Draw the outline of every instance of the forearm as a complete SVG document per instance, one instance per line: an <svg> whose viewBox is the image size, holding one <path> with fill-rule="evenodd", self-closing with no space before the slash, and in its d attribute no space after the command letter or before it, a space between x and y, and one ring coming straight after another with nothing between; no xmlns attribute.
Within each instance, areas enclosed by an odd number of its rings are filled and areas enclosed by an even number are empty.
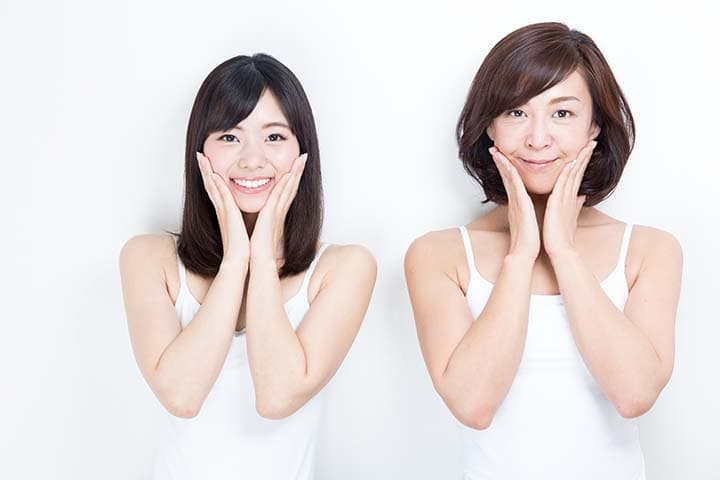
<svg viewBox="0 0 720 480"><path fill-rule="evenodd" d="M192 320L164 350L157 363L156 371L162 390L161 394L169 410L182 416L195 416L217 378L227 357L241 304L247 271L247 263L232 263L223 263L208 290L201 306Z"/></svg>
<svg viewBox="0 0 720 480"><path fill-rule="evenodd" d="M554 256L552 260L572 332L579 351L592 375L608 398L623 416L632 417L639 415L651 407L663 386L662 363L653 345L640 329L614 305L597 280L576 252L568 250Z"/></svg>
<svg viewBox="0 0 720 480"><path fill-rule="evenodd" d="M527 332L533 260L514 256L507 256L492 292L483 310L468 330L450 357L441 381L447 404L464 423L483 428L489 424L494 413L509 391L522 358Z"/></svg>
<svg viewBox="0 0 720 480"><path fill-rule="evenodd" d="M271 260L255 260L251 262L250 279L248 290L246 323L248 355L255 391L257 411L265 417L281 417L301 406L304 402L307 379L307 363L303 347L286 314L276 264Z"/></svg>

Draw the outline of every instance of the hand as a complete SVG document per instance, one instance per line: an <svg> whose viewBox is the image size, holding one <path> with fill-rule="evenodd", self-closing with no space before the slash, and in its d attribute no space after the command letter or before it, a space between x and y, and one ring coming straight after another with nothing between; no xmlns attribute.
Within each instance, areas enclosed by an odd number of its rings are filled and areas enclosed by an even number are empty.
<svg viewBox="0 0 720 480"><path fill-rule="evenodd" d="M575 250L575 235L577 228L577 221L579 213L586 199L585 195L578 196L578 191L585 171L597 142L591 140L579 153L577 159L567 163L561 172L548 199L545 213L543 229L543 242L545 250L551 258L565 252Z"/></svg>
<svg viewBox="0 0 720 480"><path fill-rule="evenodd" d="M491 147L489 150L502 179L508 198L508 216L511 240L509 254L517 254L525 257L533 261L537 258L540 250L540 238L534 206L517 170L503 154L495 147Z"/></svg>
<svg viewBox="0 0 720 480"><path fill-rule="evenodd" d="M281 177L271 192L266 203L259 212L250 242L250 254L252 260L269 260L276 261L283 258L283 239L285 219L290 206L296 195L301 177L307 160L307 154L301 154L293 163L289 172Z"/></svg>
<svg viewBox="0 0 720 480"><path fill-rule="evenodd" d="M249 257L249 241L242 213L236 203L228 187L222 177L213 171L210 159L198 151L196 154L205 189L215 209L220 229L223 247L223 262L230 261L247 264Z"/></svg>

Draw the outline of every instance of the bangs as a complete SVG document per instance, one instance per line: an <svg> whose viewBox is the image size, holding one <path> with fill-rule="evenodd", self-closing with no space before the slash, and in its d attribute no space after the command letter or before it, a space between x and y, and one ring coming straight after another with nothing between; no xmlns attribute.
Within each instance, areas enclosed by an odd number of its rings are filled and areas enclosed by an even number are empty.
<svg viewBox="0 0 720 480"><path fill-rule="evenodd" d="M504 107L494 114L498 115L509 109L516 108L524 104L534 97L561 82L576 70L581 64L581 59L576 50L565 45L555 45L551 48L544 42L540 41L529 45L527 48L521 49L507 59L496 77L506 88L492 88L499 96L493 104Z"/></svg>
<svg viewBox="0 0 720 480"><path fill-rule="evenodd" d="M207 134L220 131L226 131L232 129L251 114L267 86L267 82L261 73L251 64L247 64L234 70L219 81L216 87L210 94L207 102L208 110L205 115L206 123L205 129Z"/></svg>

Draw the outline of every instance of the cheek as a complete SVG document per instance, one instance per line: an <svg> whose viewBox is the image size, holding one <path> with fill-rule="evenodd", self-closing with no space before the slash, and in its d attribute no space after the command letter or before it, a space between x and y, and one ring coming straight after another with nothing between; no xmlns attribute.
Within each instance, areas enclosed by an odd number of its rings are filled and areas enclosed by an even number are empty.
<svg viewBox="0 0 720 480"><path fill-rule="evenodd" d="M209 158L214 171L220 173L230 166L233 160L232 149L214 142L206 141L203 146L203 153Z"/></svg>
<svg viewBox="0 0 720 480"><path fill-rule="evenodd" d="M297 142L287 142L274 148L268 153L268 159L273 165L276 172L279 176L290 171L294 161L300 154Z"/></svg>
<svg viewBox="0 0 720 480"><path fill-rule="evenodd" d="M506 124L501 121L496 121L493 126L492 130L494 137L494 145L501 151L509 153L520 147L523 143L523 138L521 129L510 124Z"/></svg>
<svg viewBox="0 0 720 480"><path fill-rule="evenodd" d="M559 145L563 153L569 157L576 157L580 151L584 148L591 138L587 129L579 126L577 128L567 129L563 131L560 135L556 136Z"/></svg>

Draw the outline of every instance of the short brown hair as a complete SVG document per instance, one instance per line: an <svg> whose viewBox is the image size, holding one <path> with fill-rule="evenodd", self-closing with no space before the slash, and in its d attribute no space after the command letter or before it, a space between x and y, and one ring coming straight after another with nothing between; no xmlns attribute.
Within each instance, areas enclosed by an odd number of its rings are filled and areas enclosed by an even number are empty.
<svg viewBox="0 0 720 480"><path fill-rule="evenodd" d="M590 37L561 23L552 22L528 25L512 32L497 43L484 60L475 76L457 125L456 136L459 147L459 156L466 170L485 190L486 200L501 204L507 203L507 195L500 175L488 151L493 144L486 131L493 120L502 113L525 103L535 96L559 83L577 70L585 77L591 96L593 121L600 129L597 143L581 184L579 194L587 196L585 206L595 205L609 196L617 185L634 144L635 126L629 106L605 58Z"/></svg>

